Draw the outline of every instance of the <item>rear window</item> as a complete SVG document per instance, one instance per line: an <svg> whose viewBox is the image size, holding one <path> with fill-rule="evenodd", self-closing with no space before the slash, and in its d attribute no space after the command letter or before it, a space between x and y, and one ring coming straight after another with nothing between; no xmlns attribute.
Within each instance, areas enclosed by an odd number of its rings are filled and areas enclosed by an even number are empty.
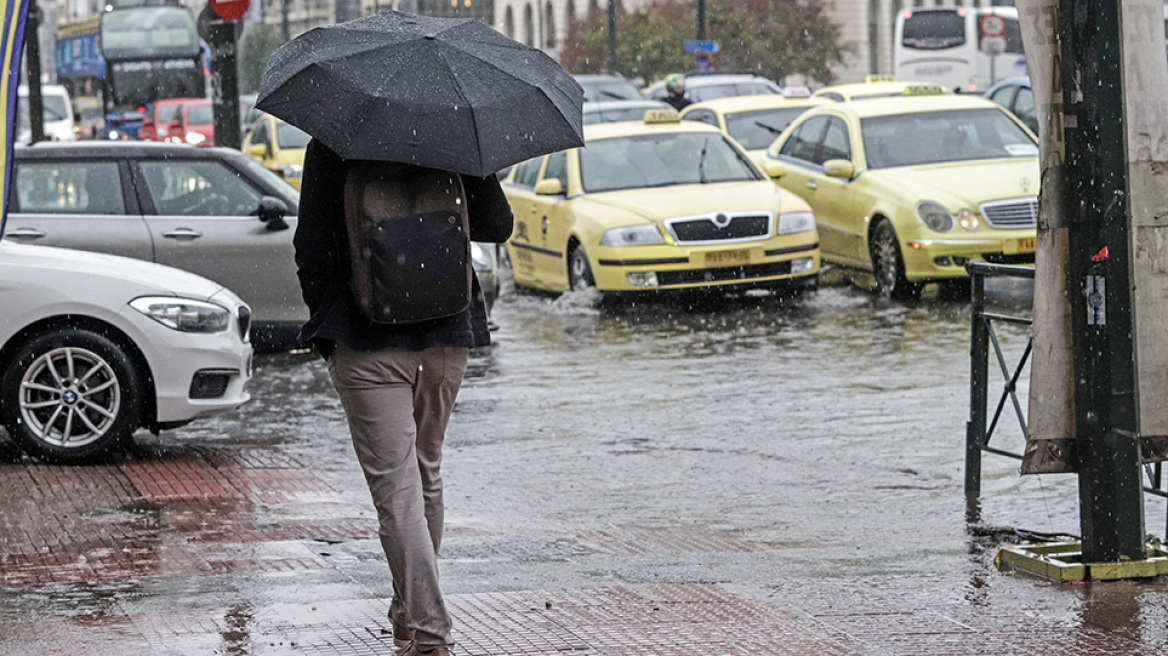
<svg viewBox="0 0 1168 656"><path fill-rule="evenodd" d="M948 49L964 45L966 41L966 17L954 10L949 11L933 11L915 12L903 21L902 45L907 48L926 50Z"/></svg>
<svg viewBox="0 0 1168 656"><path fill-rule="evenodd" d="M188 114L188 124L210 124L214 122L214 114L212 105L195 105L190 107Z"/></svg>

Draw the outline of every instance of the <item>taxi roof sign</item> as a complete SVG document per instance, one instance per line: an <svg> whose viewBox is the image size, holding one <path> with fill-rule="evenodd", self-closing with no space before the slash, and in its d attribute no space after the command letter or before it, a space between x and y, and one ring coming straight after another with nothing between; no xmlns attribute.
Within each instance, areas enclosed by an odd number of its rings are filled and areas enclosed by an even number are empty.
<svg viewBox="0 0 1168 656"><path fill-rule="evenodd" d="M907 86L902 93L905 96L945 95L946 91L945 88L937 84L925 83L927 84L915 84Z"/></svg>
<svg viewBox="0 0 1168 656"><path fill-rule="evenodd" d="M811 91L809 87L805 86L787 86L782 89L781 96L788 98L806 98L811 96Z"/></svg>
<svg viewBox="0 0 1168 656"><path fill-rule="evenodd" d="M895 82L897 81L895 75L868 74L865 79L865 83L872 83Z"/></svg>
<svg viewBox="0 0 1168 656"><path fill-rule="evenodd" d="M646 111L644 115L644 123L649 124L674 123L680 122L680 114L676 109L670 108L663 108L661 109L651 109Z"/></svg>

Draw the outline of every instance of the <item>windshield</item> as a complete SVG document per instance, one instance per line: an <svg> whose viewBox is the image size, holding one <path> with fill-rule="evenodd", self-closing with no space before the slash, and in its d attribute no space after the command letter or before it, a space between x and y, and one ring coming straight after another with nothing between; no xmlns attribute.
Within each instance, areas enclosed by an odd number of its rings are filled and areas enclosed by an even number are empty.
<svg viewBox="0 0 1168 656"><path fill-rule="evenodd" d="M63 96L48 94L42 95L43 107L43 121L58 121L68 119L68 114L67 101ZM28 125L29 121L29 101L26 95L18 98L18 124L23 125Z"/></svg>
<svg viewBox="0 0 1168 656"><path fill-rule="evenodd" d="M276 142L279 147L283 149L291 149L306 148L311 138L308 134L296 127L285 123L279 123L276 132Z"/></svg>
<svg viewBox="0 0 1168 656"><path fill-rule="evenodd" d="M195 20L187 7L165 6L150 6L145 7L122 8L102 14L100 33L101 52L107 61L138 58L188 56L192 57L201 54Z"/></svg>
<svg viewBox="0 0 1168 656"><path fill-rule="evenodd" d="M658 106L640 106L636 107L630 107L590 111L583 113L583 121L585 125L591 124L627 121L638 121L643 120L645 112L650 109L658 109Z"/></svg>
<svg viewBox="0 0 1168 656"><path fill-rule="evenodd" d="M187 124L210 124L214 122L214 113L212 104L204 105L193 105L189 107Z"/></svg>
<svg viewBox="0 0 1168 656"><path fill-rule="evenodd" d="M1038 156L1038 148L1034 140L1015 122L1002 111L994 108L954 110L872 117L861 120L863 139L868 167L873 169L947 162L999 158L1034 157Z"/></svg>
<svg viewBox="0 0 1168 656"><path fill-rule="evenodd" d="M966 18L960 10L916 11L903 21L902 45L907 48L927 50L935 50L952 48L960 46L966 42L965 25Z"/></svg>
<svg viewBox="0 0 1168 656"><path fill-rule="evenodd" d="M580 82L584 92L584 101L600 101L620 99L640 99L644 96L636 85L626 80L604 80L600 81L590 81Z"/></svg>
<svg viewBox="0 0 1168 656"><path fill-rule="evenodd" d="M585 148L579 149L582 183L586 192L592 193L625 189L704 183L755 180L761 179L760 175L721 134L708 132L692 133L677 132L598 140L588 143Z"/></svg>
<svg viewBox="0 0 1168 656"><path fill-rule="evenodd" d="M778 108L729 114L725 117L730 136L748 150L766 149L784 129L796 118L810 107L791 107L789 108Z"/></svg>

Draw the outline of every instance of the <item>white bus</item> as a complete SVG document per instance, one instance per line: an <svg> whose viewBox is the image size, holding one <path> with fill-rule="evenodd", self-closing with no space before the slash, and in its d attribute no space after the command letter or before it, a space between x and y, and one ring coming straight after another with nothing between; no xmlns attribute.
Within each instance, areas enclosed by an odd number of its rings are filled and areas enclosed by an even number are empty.
<svg viewBox="0 0 1168 656"><path fill-rule="evenodd" d="M994 83L1006 78L1027 74L1017 10L1013 7L951 7L923 8L917 7L898 12L895 25L893 56L894 73L898 79L933 82L959 92L981 93ZM993 56L986 54L980 27L982 16L993 13L1001 18L996 27L1004 27L1004 33L991 44L999 46L1001 52Z"/></svg>

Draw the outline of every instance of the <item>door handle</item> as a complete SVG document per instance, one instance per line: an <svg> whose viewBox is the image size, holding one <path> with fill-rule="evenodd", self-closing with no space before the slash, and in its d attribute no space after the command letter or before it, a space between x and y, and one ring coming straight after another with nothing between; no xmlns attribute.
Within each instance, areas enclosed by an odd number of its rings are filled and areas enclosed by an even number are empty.
<svg viewBox="0 0 1168 656"><path fill-rule="evenodd" d="M24 239L33 240L42 238L46 236L46 233L37 229L24 227L11 230L6 232L6 236L18 239Z"/></svg>
<svg viewBox="0 0 1168 656"><path fill-rule="evenodd" d="M197 239L203 236L203 233L193 229L183 227L161 233L166 238L188 241Z"/></svg>
<svg viewBox="0 0 1168 656"><path fill-rule="evenodd" d="M817 189L818 187L818 183L814 180L809 180L807 183L807 187L813 190Z"/></svg>

